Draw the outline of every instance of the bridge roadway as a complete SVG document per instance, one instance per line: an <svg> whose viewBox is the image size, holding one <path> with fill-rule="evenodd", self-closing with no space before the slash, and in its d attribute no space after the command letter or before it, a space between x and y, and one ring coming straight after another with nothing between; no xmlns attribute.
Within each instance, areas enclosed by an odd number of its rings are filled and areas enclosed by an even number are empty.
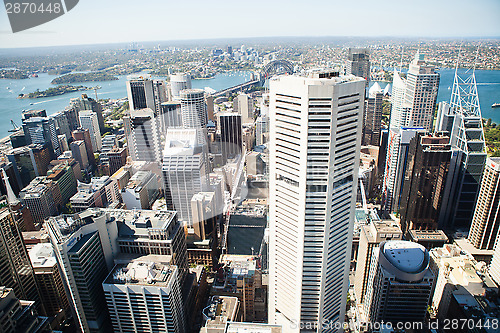
<svg viewBox="0 0 500 333"><path fill-rule="evenodd" d="M251 86L257 84L261 82L258 80L251 80L253 81L249 81L226 89L218 91L212 95L214 98L218 97L223 96L227 93L231 93Z"/></svg>

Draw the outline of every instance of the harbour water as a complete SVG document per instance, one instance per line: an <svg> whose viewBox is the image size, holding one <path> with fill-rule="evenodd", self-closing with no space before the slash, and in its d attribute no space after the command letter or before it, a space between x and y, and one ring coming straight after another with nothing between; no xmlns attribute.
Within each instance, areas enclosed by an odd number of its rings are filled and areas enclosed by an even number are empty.
<svg viewBox="0 0 500 333"><path fill-rule="evenodd" d="M481 109L482 117L486 119L491 118L493 122L500 124L500 108L492 108L491 104L500 102L500 71L496 70L475 70L476 80ZM441 69L438 71L440 74L440 81L437 102L445 101L449 102L450 100L455 74L455 69ZM383 82L378 82L383 89L388 84Z"/></svg>
<svg viewBox="0 0 500 333"><path fill-rule="evenodd" d="M17 125L21 125L21 111L27 109L45 109L49 115L60 111L69 105L70 98L79 97L83 92L94 98L96 97L93 90L75 92L52 97L33 99L17 99L17 96L22 93L27 94L35 91L38 89L41 91L54 86L51 82L56 76L50 75L46 74L40 74L38 78L33 78L18 80L4 79L0 79L0 139L8 135L8 130L12 129L11 120L13 120ZM252 73L247 71L233 71L216 75L214 78L192 80L192 84L193 88L202 88L209 87L217 91L237 85L250 80ZM81 85L89 87L99 86L102 88L97 90L98 98L108 98L115 99L122 98L127 96L126 85L127 76L118 76L119 80L112 81L73 83L72 85ZM165 79L165 77L156 77L154 78Z"/></svg>
<svg viewBox="0 0 500 333"><path fill-rule="evenodd" d="M0 138L9 135L8 130L12 129L11 118L17 125L21 125L21 111L25 109L45 109L49 115L62 110L69 105L70 98L79 97L83 92L94 98L94 91L76 92L53 97L34 99L16 99L20 93L28 93L49 88L54 86L49 82L56 77L46 74L40 74L38 78L33 78L20 80L0 79ZM500 124L500 109L490 107L494 103L500 102L500 71L476 70L476 78L482 114L483 118L491 118L493 122ZM210 79L192 80L192 88L202 88L209 87L215 90L221 90L250 80L252 72L244 71L235 71L220 74ZM83 85L89 87L98 85L102 87L98 92L98 98L110 98L115 99L127 96L125 83L128 76L120 76L119 80L111 81L75 83L72 85ZM440 83L438 97L438 101L449 101L454 78L454 69L440 69ZM387 83L381 83L383 89Z"/></svg>

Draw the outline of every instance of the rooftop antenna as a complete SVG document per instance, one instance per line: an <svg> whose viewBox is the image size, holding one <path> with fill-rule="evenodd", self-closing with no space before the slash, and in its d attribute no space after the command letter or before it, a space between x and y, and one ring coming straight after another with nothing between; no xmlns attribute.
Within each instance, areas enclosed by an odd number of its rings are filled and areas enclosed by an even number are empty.
<svg viewBox="0 0 500 333"><path fill-rule="evenodd" d="M402 70L403 55L404 51L404 46L402 46L401 56L400 61L400 67L399 72L403 71Z"/></svg>

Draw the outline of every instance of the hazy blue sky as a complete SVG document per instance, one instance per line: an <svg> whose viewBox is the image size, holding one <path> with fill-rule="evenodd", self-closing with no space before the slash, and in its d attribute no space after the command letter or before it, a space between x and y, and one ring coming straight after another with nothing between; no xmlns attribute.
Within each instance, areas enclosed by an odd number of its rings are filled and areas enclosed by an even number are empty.
<svg viewBox="0 0 500 333"><path fill-rule="evenodd" d="M11 31L5 8L0 9L0 47L21 47L142 41L275 36L397 36L440 37L469 37L500 36L500 0L341 0L257 0L253 1L189 0L144 0L140 1L124 0L80 0L79 4L65 15L41 26L14 35Z"/></svg>

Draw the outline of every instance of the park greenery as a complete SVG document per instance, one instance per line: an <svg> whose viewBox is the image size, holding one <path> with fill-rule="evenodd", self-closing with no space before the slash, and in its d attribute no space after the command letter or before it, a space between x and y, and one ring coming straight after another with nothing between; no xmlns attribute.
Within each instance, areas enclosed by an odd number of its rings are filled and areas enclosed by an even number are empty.
<svg viewBox="0 0 500 333"><path fill-rule="evenodd" d="M107 81L118 80L118 78L113 75L103 72L92 72L88 73L76 73L68 74L58 77L51 81L52 84L64 84L77 82L100 81Z"/></svg>
<svg viewBox="0 0 500 333"><path fill-rule="evenodd" d="M500 157L500 126L493 122L491 118L487 120L483 119L484 134L488 153L488 154L494 157Z"/></svg>

